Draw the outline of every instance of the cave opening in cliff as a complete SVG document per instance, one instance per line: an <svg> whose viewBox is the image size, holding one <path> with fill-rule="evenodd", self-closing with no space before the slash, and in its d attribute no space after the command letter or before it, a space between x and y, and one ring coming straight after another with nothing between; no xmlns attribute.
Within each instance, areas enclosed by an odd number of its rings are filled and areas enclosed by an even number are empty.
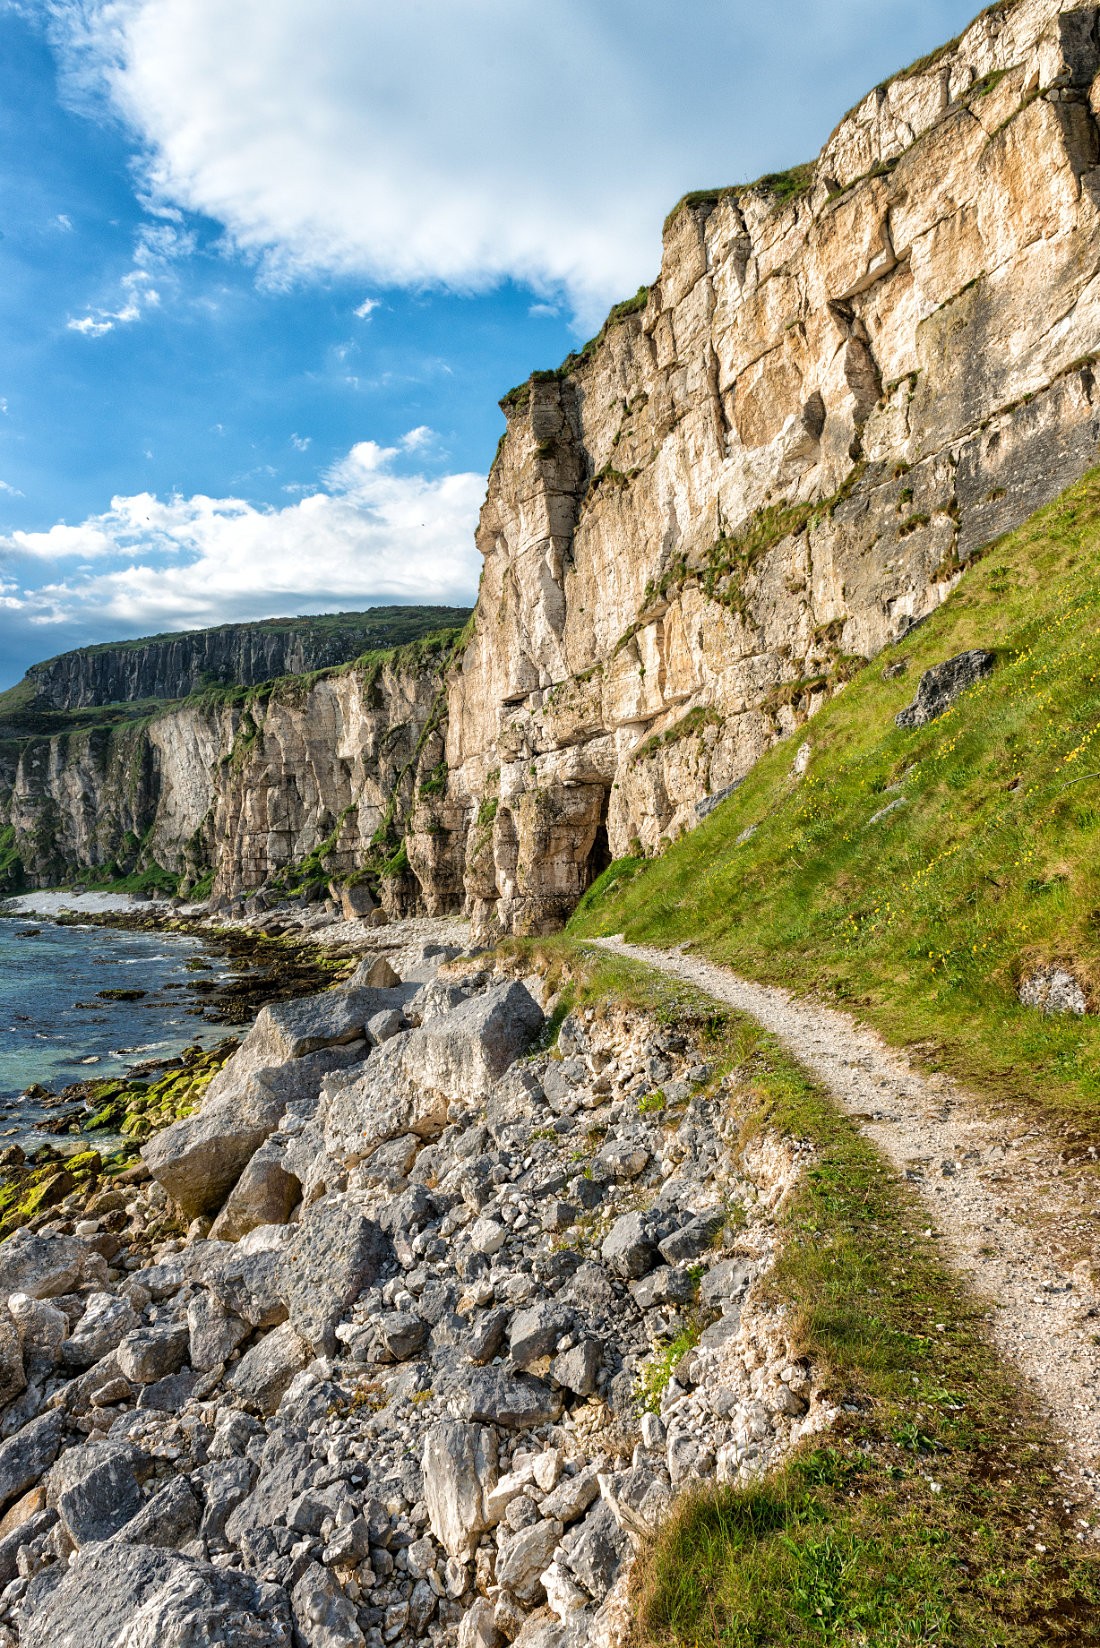
<svg viewBox="0 0 1100 1648"><path fill-rule="evenodd" d="M600 818L586 861L584 887L589 888L612 862L607 823L609 796L605 794L602 804Z"/></svg>

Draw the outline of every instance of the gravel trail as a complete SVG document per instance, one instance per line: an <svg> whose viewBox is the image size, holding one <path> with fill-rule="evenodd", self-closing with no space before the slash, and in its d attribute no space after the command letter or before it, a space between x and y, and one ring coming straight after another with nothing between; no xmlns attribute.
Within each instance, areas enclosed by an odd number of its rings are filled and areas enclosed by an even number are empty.
<svg viewBox="0 0 1100 1648"><path fill-rule="evenodd" d="M996 1115L947 1077L916 1071L903 1054L841 1012L797 999L783 989L756 984L698 957L610 940L595 941L604 947L672 974L746 1014L775 1035L830 1091L892 1164L914 1184L929 1209L930 1226L978 1296L989 1302L992 1335L1001 1353L1021 1370L1064 1446L1071 1465L1094 1501L1100 1505L1100 1300L1093 1278L1100 1275L1094 1171L1072 1172L1061 1162L1057 1143L1028 1117Z"/></svg>

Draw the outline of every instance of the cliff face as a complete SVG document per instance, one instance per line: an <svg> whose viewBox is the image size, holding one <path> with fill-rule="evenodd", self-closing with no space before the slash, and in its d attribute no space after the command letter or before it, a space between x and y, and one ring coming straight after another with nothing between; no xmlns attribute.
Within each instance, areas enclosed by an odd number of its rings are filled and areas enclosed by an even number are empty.
<svg viewBox="0 0 1100 1648"><path fill-rule="evenodd" d="M381 864L392 855L422 783L429 783L442 757L443 679L450 643L406 648L382 662L348 669L319 680L289 681L233 701L212 693L134 725L29 740L20 756L8 808L25 873L41 885L75 872L128 872L154 863L192 883L215 871L214 894L230 896L256 888L313 857L316 878L344 875L371 860ZM416 890L410 876L385 876L381 884L391 910L403 909Z"/></svg>
<svg viewBox="0 0 1100 1648"><path fill-rule="evenodd" d="M503 402L508 422L477 532L485 566L472 635L440 695L440 664L395 668L366 695L356 674L281 687L252 710L185 705L147 726L29 745L16 773L13 817L31 875L43 880L60 864L106 863L122 839L171 868L216 867L218 891L246 889L326 845L325 867L344 873L378 861L377 830L405 844L386 894L395 907L467 908L483 930L539 931L559 923L610 857L658 850L871 657L944 601L975 554L1083 474L1100 452L1100 408L1094 364L1100 349L1100 9L1045 0L1018 0L989 10L954 44L871 94L843 120L814 166L746 188L686 198L667 221L661 274L647 294L614 310L600 337L555 373L539 373ZM187 670L150 661L150 675L98 684L78 670L61 695L176 689Z"/></svg>
<svg viewBox="0 0 1100 1648"><path fill-rule="evenodd" d="M875 91L840 125L813 170L681 204L667 224L661 273L640 310L626 304L583 355L507 397L508 433L493 471L477 537L486 562L474 633L452 683L447 755L451 776L442 834L462 834L469 906L484 926L534 931L560 921L610 855L653 849L694 820L699 802L735 782L776 738L799 724L851 671L943 601L976 551L1053 496L1096 460L1100 423L1092 355L1100 344L1099 11L1022 0L986 14L937 59Z"/></svg>
<svg viewBox="0 0 1100 1648"><path fill-rule="evenodd" d="M436 630L460 626L469 615L466 609L394 607L320 617L226 625L202 631L156 636L139 641L73 651L33 667L26 675L40 705L63 711L131 701L181 699L212 685L254 686L280 676L304 674L344 664L371 650L410 641Z"/></svg>

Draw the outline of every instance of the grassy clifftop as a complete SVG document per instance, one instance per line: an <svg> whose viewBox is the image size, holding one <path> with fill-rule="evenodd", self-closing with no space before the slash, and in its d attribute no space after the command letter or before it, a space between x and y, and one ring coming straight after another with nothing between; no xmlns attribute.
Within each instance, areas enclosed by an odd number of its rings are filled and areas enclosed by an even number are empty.
<svg viewBox="0 0 1100 1648"><path fill-rule="evenodd" d="M990 546L943 608L902 642L861 671L796 737L779 744L705 822L655 861L619 860L589 892L571 924L577 937L623 931L631 940L663 944L684 942L752 977L815 993L857 1012L897 1042L917 1045L924 1058L1008 1100L1038 1104L1091 1143L1100 1138L1100 1018L1046 1018L1017 1000L1019 980L1043 964L1064 964L1100 1000L1100 469L1014 533ZM893 718L912 698L923 670L973 646L995 651L997 668L942 717L919 730L899 731ZM810 744L809 766L797 776L792 760L803 741Z"/></svg>

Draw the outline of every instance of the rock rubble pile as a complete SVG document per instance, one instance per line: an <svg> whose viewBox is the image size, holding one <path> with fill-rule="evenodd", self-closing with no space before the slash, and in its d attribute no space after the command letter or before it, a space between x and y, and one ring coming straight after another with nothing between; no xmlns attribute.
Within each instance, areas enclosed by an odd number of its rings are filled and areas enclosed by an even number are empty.
<svg viewBox="0 0 1100 1648"><path fill-rule="evenodd" d="M568 1013L550 1051L547 989L431 943L366 960L348 987L265 1010L194 1116L173 1124L145 1146L145 1163L86 1209L62 1206L0 1247L0 1645L30 1648L201 1648L381 1648L385 1644L560 1648L621 1641L632 1558L692 1483L745 1480L833 1418L758 1285L777 1254L781 1208L805 1161L805 1147L766 1134L739 1152L737 1086L708 1067L688 1035L624 1007Z"/></svg>

